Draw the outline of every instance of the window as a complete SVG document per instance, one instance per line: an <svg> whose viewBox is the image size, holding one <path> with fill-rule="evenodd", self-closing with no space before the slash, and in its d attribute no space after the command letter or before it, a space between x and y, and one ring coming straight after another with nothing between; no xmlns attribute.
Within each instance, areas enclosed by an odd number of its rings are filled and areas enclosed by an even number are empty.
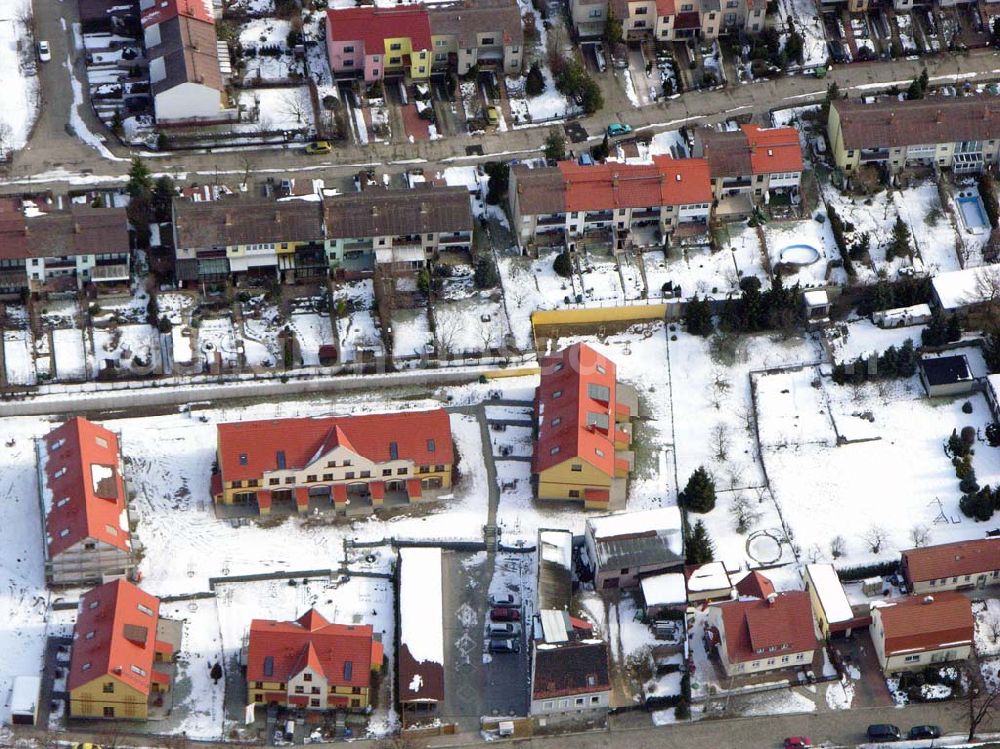
<svg viewBox="0 0 1000 749"><path fill-rule="evenodd" d="M582 464L573 464L570 469L574 472L582 472Z"/></svg>
<svg viewBox="0 0 1000 749"><path fill-rule="evenodd" d="M352 461L349 459L345 459L343 462L343 466L348 467L352 465Z"/></svg>
<svg viewBox="0 0 1000 749"><path fill-rule="evenodd" d="M98 600L94 600L90 602L89 607L91 610L95 608L99 605L99 601Z"/></svg>
<svg viewBox="0 0 1000 749"><path fill-rule="evenodd" d="M64 506L69 502L69 498L68 497L64 497L57 502L56 505L57 508L60 508Z"/></svg>
<svg viewBox="0 0 1000 749"><path fill-rule="evenodd" d="M104 682L102 689L103 693L114 693L114 682Z"/></svg>
<svg viewBox="0 0 1000 749"><path fill-rule="evenodd" d="M600 697L595 695L590 697L590 704L595 705L599 704L600 700Z"/></svg>
<svg viewBox="0 0 1000 749"><path fill-rule="evenodd" d="M107 440L100 436L96 436L95 439L96 444L100 447L104 448L108 448L108 444Z"/></svg>
<svg viewBox="0 0 1000 749"><path fill-rule="evenodd" d="M915 663L919 662L921 657L919 653L914 655L908 655L904 657L904 663Z"/></svg>
<svg viewBox="0 0 1000 749"><path fill-rule="evenodd" d="M401 43L396 43L390 44L390 50L393 51L400 51L401 49Z"/></svg>
<svg viewBox="0 0 1000 749"><path fill-rule="evenodd" d="M351 479L355 478L355 472L353 471L348 471L344 474L346 479Z"/></svg>
<svg viewBox="0 0 1000 749"><path fill-rule="evenodd" d="M313 681L312 680L312 674L307 672L303 674L303 680L307 682Z"/></svg>
<svg viewBox="0 0 1000 749"><path fill-rule="evenodd" d="M59 534L60 537L63 538L69 535L69 529L62 529Z"/></svg>
<svg viewBox="0 0 1000 749"><path fill-rule="evenodd" d="M550 700L548 701L543 702L543 709L547 710L551 710L553 706L553 701Z"/></svg>
<svg viewBox="0 0 1000 749"><path fill-rule="evenodd" d="M482 39L482 42L481 42L483 46L491 46L495 44L495 39L492 37L487 37Z"/></svg>
<svg viewBox="0 0 1000 749"><path fill-rule="evenodd" d="M242 465L248 465L248 455L245 453L241 453L239 457L239 464Z"/></svg>
<svg viewBox="0 0 1000 749"><path fill-rule="evenodd" d="M362 470L360 473L360 477L363 478L370 478L371 476L371 471L369 470Z"/></svg>
<svg viewBox="0 0 1000 749"><path fill-rule="evenodd" d="M436 464L433 469L437 472L442 472L445 470L445 466L442 464Z"/></svg>
<svg viewBox="0 0 1000 749"><path fill-rule="evenodd" d="M146 676L147 672L139 666L133 664L131 667L131 671L136 674L142 676Z"/></svg>
<svg viewBox="0 0 1000 749"><path fill-rule="evenodd" d="M258 486L258 480L256 479L250 479L247 484L249 488L250 487L252 488Z"/></svg>
<svg viewBox="0 0 1000 749"><path fill-rule="evenodd" d="M243 484L242 480L237 480L239 481L235 481L231 482L231 488L241 488Z"/></svg>
<svg viewBox="0 0 1000 749"><path fill-rule="evenodd" d="M49 449L52 451L58 450L60 448L65 444L65 438L60 438L53 443ZM37 265L37 260L34 260L33 263Z"/></svg>
<svg viewBox="0 0 1000 749"><path fill-rule="evenodd" d="M137 607L140 612L148 616L153 616L154 612L151 608L143 604L139 603Z"/></svg>
<svg viewBox="0 0 1000 749"><path fill-rule="evenodd" d="M345 46L343 50L345 54L349 54L354 52L354 46L350 45L349 46Z"/></svg>
<svg viewBox="0 0 1000 749"><path fill-rule="evenodd" d="M560 446L553 446L550 450L550 455L554 455L558 454L560 450Z"/></svg>
<svg viewBox="0 0 1000 749"><path fill-rule="evenodd" d="M553 399L557 399L561 397L562 393L561 389L553 392L552 397Z"/></svg>
<svg viewBox="0 0 1000 749"><path fill-rule="evenodd" d="M280 479L278 478L270 478L269 481L269 485L272 486L279 485L280 483Z"/></svg>
<svg viewBox="0 0 1000 749"><path fill-rule="evenodd" d="M577 697L575 700L575 704L578 706L582 706L584 703L584 698L582 697Z"/></svg>
<svg viewBox="0 0 1000 749"><path fill-rule="evenodd" d="M64 475L67 471L66 467L63 467L59 469L53 474L53 478L59 478Z"/></svg>
<svg viewBox="0 0 1000 749"><path fill-rule="evenodd" d="M422 474L429 473L430 471L430 467L426 465L423 465L419 466L418 472Z"/></svg>
<svg viewBox="0 0 1000 749"><path fill-rule="evenodd" d="M398 460L398 446L396 442L389 442L389 452L391 460Z"/></svg>
<svg viewBox="0 0 1000 749"><path fill-rule="evenodd" d="M313 707L319 707L320 705L320 700L317 698L314 698L310 699L310 706Z"/></svg>
<svg viewBox="0 0 1000 749"><path fill-rule="evenodd" d="M391 57L388 61L390 65L396 65L400 63L401 59L400 57Z"/></svg>
<svg viewBox="0 0 1000 749"><path fill-rule="evenodd" d="M103 709L103 716L107 718L111 718L115 717L115 708L110 706L104 706Z"/></svg>
<svg viewBox="0 0 1000 749"><path fill-rule="evenodd" d="M603 10L598 8L599 9L594 9L590 10L589 14L589 18L598 19L603 17Z"/></svg>
<svg viewBox="0 0 1000 749"><path fill-rule="evenodd" d="M320 688L316 686L312 686L310 694L319 694L320 692Z"/></svg>
<svg viewBox="0 0 1000 749"><path fill-rule="evenodd" d="M293 477L286 477L285 480L285 484L294 484L295 482L295 478Z"/></svg>
<svg viewBox="0 0 1000 749"><path fill-rule="evenodd" d="M588 385L588 394L592 399L605 402L610 402L610 389L608 386L595 384L592 383Z"/></svg>
<svg viewBox="0 0 1000 749"><path fill-rule="evenodd" d="M604 375L606 374L606 370L604 366L602 364L598 363L597 365L596 363L596 370L599 374Z"/></svg>
<svg viewBox="0 0 1000 749"><path fill-rule="evenodd" d="M302 685L299 685L295 686L294 691L297 694L304 694L304 688Z"/></svg>
<svg viewBox="0 0 1000 749"><path fill-rule="evenodd" d="M331 473L327 473L323 474L323 481L333 481L333 474ZM347 476L350 477L352 476Z"/></svg>
<svg viewBox="0 0 1000 749"><path fill-rule="evenodd" d="M436 452L436 445L434 439L427 439L427 451L431 453Z"/></svg>
<svg viewBox="0 0 1000 749"><path fill-rule="evenodd" d="M635 14L638 15L646 15L648 10L646 7L640 7L635 9Z"/></svg>
<svg viewBox="0 0 1000 749"><path fill-rule="evenodd" d="M402 467L397 469L397 475L406 475L408 471L407 467Z"/></svg>
<svg viewBox="0 0 1000 749"><path fill-rule="evenodd" d="M553 427L558 426L561 422L561 417L555 417L552 421L552 425Z"/></svg>
<svg viewBox="0 0 1000 749"><path fill-rule="evenodd" d="M263 687L263 682L258 681L254 683L254 688L257 689L262 689Z"/></svg>
<svg viewBox="0 0 1000 749"><path fill-rule="evenodd" d="M317 476L315 475L307 475L306 480L307 483L317 482Z"/></svg>
<svg viewBox="0 0 1000 749"><path fill-rule="evenodd" d="M86 632L85 639L89 640L94 638L95 634L95 630L93 630Z"/></svg>
<svg viewBox="0 0 1000 749"><path fill-rule="evenodd" d="M579 490L569 490L568 493L569 498L579 498L580 494Z"/></svg>
<svg viewBox="0 0 1000 749"><path fill-rule="evenodd" d="M587 426L594 426L606 430L609 428L609 417L607 413L589 412L587 413L586 422Z"/></svg>
<svg viewBox="0 0 1000 749"><path fill-rule="evenodd" d="M392 473L391 469L383 469L382 472L382 476L390 476L393 474Z"/></svg>

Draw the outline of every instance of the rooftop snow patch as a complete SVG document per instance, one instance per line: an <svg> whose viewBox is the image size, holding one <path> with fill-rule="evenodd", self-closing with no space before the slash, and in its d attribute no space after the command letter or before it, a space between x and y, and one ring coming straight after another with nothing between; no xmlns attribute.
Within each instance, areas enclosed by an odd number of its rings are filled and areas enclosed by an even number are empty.
<svg viewBox="0 0 1000 749"><path fill-rule="evenodd" d="M682 604L687 602L687 596L684 577L682 573L666 573L664 574L656 575L642 579L641 584L642 592L647 606Z"/></svg>
<svg viewBox="0 0 1000 749"><path fill-rule="evenodd" d="M995 298L1000 290L1000 264L986 266L942 273L932 279L934 294L943 309L953 310Z"/></svg>
<svg viewBox="0 0 1000 749"><path fill-rule="evenodd" d="M428 548L400 548L400 589L399 596L400 618L400 646L406 646L415 661L443 664L442 574L442 557L440 547Z"/></svg>
<svg viewBox="0 0 1000 749"><path fill-rule="evenodd" d="M832 564L807 564L806 571L821 606L829 623L848 621L854 617L852 608L838 576Z"/></svg>
<svg viewBox="0 0 1000 749"><path fill-rule="evenodd" d="M558 564L567 569L571 569L572 553L572 534L565 531L542 531L539 535L542 559L551 562Z"/></svg>
<svg viewBox="0 0 1000 749"><path fill-rule="evenodd" d="M723 561L716 561L699 566L688 576L687 583L688 590L694 592L701 592L731 588L731 582Z"/></svg>
<svg viewBox="0 0 1000 749"><path fill-rule="evenodd" d="M605 541L617 538L654 532L676 532L676 549L672 543L670 548L680 555L682 548L680 533L681 525L681 517L679 507L673 506L637 512L617 514L588 519L595 540Z"/></svg>

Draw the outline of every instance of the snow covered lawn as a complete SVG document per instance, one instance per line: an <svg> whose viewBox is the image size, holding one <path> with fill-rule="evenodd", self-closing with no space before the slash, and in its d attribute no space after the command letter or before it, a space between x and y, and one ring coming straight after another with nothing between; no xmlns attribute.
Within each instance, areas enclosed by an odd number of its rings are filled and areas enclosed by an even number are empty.
<svg viewBox="0 0 1000 749"><path fill-rule="evenodd" d="M287 326L294 332L299 345L304 366L313 366L319 364L319 349L321 345L332 344L333 340L332 326L329 315L322 313L292 313Z"/></svg>
<svg viewBox="0 0 1000 749"><path fill-rule="evenodd" d="M81 380L87 377L86 356L83 336L80 330L73 328L61 328L52 331L56 376L59 380Z"/></svg>
<svg viewBox="0 0 1000 749"><path fill-rule="evenodd" d="M4 362L7 383L13 385L30 385L35 384L36 380L32 351L31 334L25 330L7 330L3 332Z"/></svg>
<svg viewBox="0 0 1000 749"><path fill-rule="evenodd" d="M502 345L507 327L502 305L484 292L464 300L452 301L439 301L434 304L435 334L441 352L455 354L483 352Z"/></svg>
<svg viewBox="0 0 1000 749"><path fill-rule="evenodd" d="M433 336L430 331L426 309L411 309L395 310L392 316L393 358L411 358L421 356L433 348Z"/></svg>
<svg viewBox="0 0 1000 749"><path fill-rule="evenodd" d="M28 29L18 20L23 11L31 12L31 0L8 0L0 13L0 81L4 93L4 106L0 118L0 124L9 130L0 147L0 156L7 150L14 151L24 147L38 113L39 103L39 87L38 78L34 68L36 64L33 43Z"/></svg>
<svg viewBox="0 0 1000 749"><path fill-rule="evenodd" d="M132 368L144 372L157 368L161 359L160 352L159 332L147 324L126 324L107 329L95 329L93 333L95 349L96 371L103 369L105 362L111 362L119 369L127 371Z"/></svg>

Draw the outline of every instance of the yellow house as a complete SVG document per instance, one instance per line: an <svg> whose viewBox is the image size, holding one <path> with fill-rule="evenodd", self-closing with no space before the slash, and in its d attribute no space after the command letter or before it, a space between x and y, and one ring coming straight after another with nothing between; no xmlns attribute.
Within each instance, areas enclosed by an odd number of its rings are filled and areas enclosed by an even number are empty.
<svg viewBox="0 0 1000 749"><path fill-rule="evenodd" d="M163 702L159 695L170 690L172 669L170 665L180 644L180 624L159 617L159 600L125 580L117 580L92 589L81 598L80 610L74 630L74 640L67 685L70 695L70 717L145 720L149 717L150 705Z"/></svg>
<svg viewBox="0 0 1000 749"><path fill-rule="evenodd" d="M533 471L538 499L580 500L587 509L606 509L613 499L624 499L628 474L633 467L634 457L629 450L631 442L631 418L637 415L638 405L637 396L632 388L617 382L615 364L586 344L576 344L540 362L541 380L535 394L536 428L537 432L533 460Z"/></svg>

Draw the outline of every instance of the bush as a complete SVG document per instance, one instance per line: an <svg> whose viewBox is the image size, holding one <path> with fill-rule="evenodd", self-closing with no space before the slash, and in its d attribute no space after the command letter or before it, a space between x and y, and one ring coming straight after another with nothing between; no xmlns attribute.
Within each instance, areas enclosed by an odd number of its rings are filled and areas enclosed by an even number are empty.
<svg viewBox="0 0 1000 749"><path fill-rule="evenodd" d="M973 407L970 401L965 401L962 406L962 412L966 414L971 414L973 411Z"/></svg>
<svg viewBox="0 0 1000 749"><path fill-rule="evenodd" d="M984 171L978 176L978 185L980 193L990 225L993 229L1000 227L1000 215L998 215L998 203L994 180L988 172Z"/></svg>
<svg viewBox="0 0 1000 749"><path fill-rule="evenodd" d="M474 284L477 289L485 289L497 287L500 283L500 276L495 262L492 257L481 257L477 262L474 274Z"/></svg>
<svg viewBox="0 0 1000 749"><path fill-rule="evenodd" d="M838 577L841 581L845 582L861 580L871 577L875 577L888 576L894 574L898 568L898 562L894 562L890 561L841 569L837 570Z"/></svg>
<svg viewBox="0 0 1000 749"><path fill-rule="evenodd" d="M553 268L556 274L564 278L568 278L572 276L573 272L573 265L568 250L565 250L556 256L553 263Z"/></svg>
<svg viewBox="0 0 1000 749"><path fill-rule="evenodd" d="M691 716L691 711L689 702L682 698L677 704L675 708L675 717L679 720L688 720Z"/></svg>

